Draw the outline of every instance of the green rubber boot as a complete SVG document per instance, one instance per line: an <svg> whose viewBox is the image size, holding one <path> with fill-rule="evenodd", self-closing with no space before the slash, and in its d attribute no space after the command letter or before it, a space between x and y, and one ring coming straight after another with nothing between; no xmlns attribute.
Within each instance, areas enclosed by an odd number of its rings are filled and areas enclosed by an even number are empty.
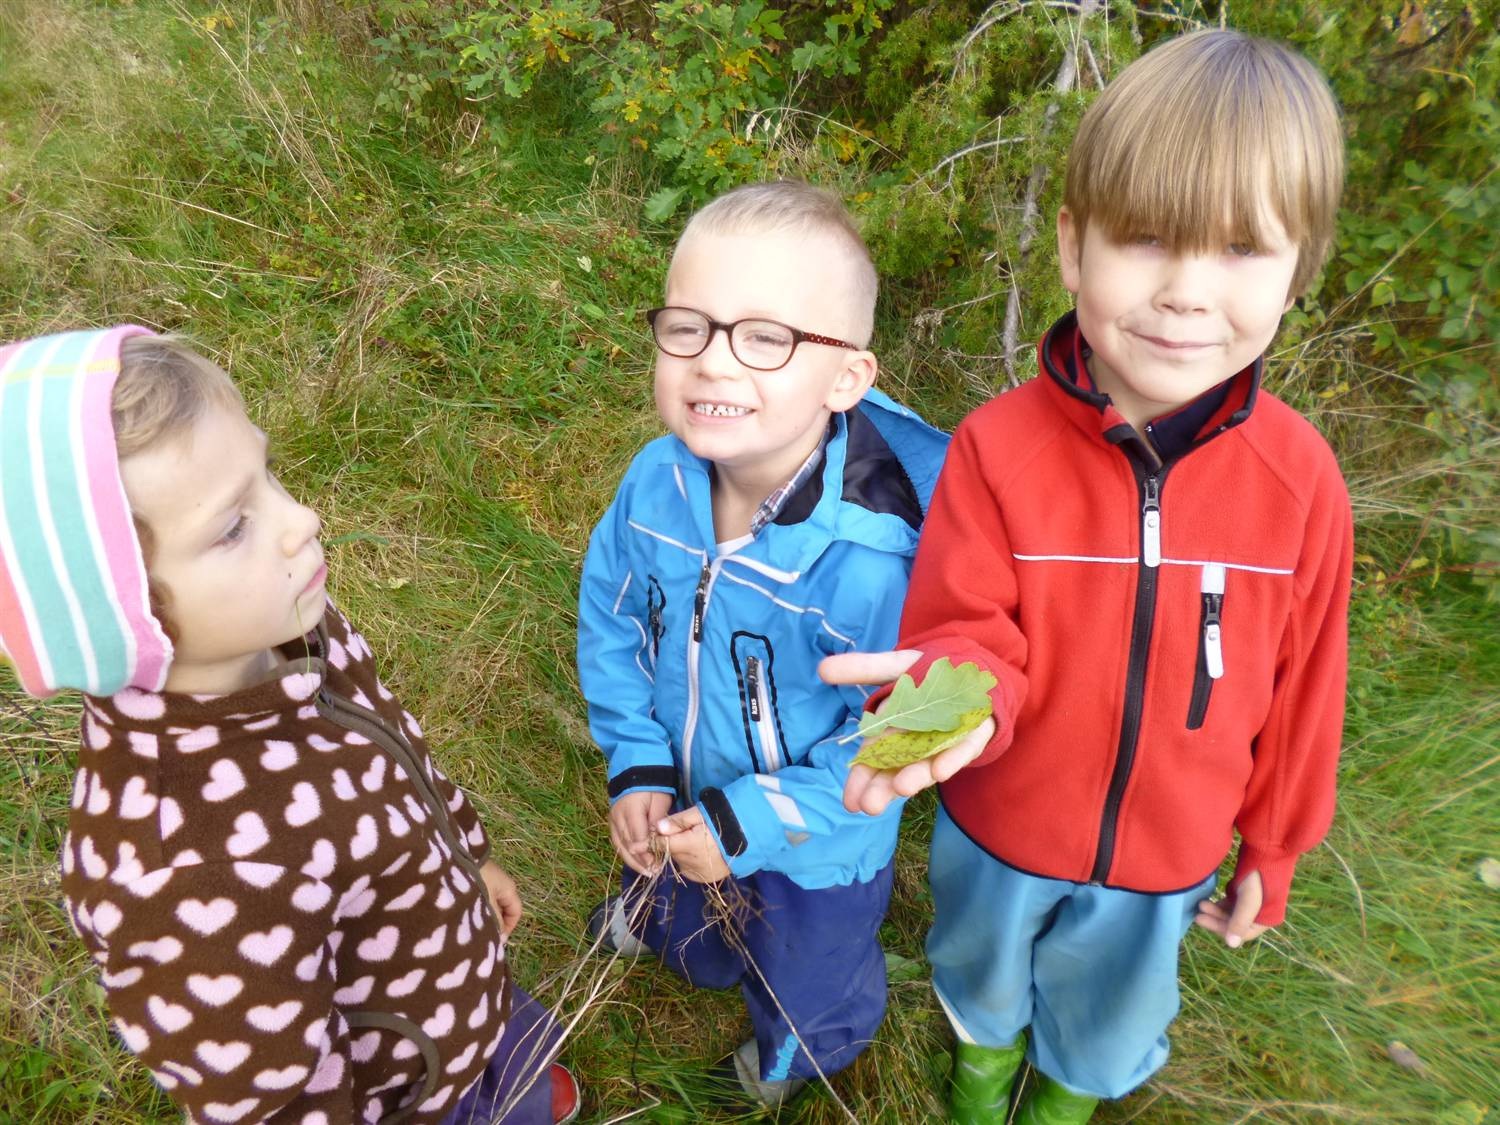
<svg viewBox="0 0 1500 1125"><path fill-rule="evenodd" d="M1044 1075L1038 1074L1038 1082L1025 1097L1015 1118L1015 1125L1083 1125L1090 1120L1099 1100L1094 1097L1076 1093Z"/></svg>
<svg viewBox="0 0 1500 1125"><path fill-rule="evenodd" d="M949 1105L951 1121L958 1125L995 1125L1006 1120L1011 1092L1025 1054L1026 1039L1023 1031L1011 1045L996 1048L961 1042L955 1046Z"/></svg>

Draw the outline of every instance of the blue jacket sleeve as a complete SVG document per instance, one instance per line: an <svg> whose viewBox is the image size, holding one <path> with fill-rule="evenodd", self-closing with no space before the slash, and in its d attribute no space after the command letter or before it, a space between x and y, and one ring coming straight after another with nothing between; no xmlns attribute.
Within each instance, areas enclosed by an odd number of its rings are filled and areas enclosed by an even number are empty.
<svg viewBox="0 0 1500 1125"><path fill-rule="evenodd" d="M721 796L731 816L726 819L723 806L712 811L700 800L706 821L715 832L732 874L738 877L764 869L780 871L824 864L844 868L845 878L869 879L884 866L893 852L903 800L895 800L879 818L847 811L841 802L851 763L859 750L858 725L868 690L855 686L826 687L842 704L840 721L814 745L804 762L767 774L747 774L724 786ZM882 651L895 646L910 560L882 553L878 571L871 573L868 560L861 560L861 582L839 582L828 618L831 628L818 632L817 651L810 653L810 675L816 676L815 664L824 655L853 651ZM724 845L721 826L743 836L743 850L732 856Z"/></svg>
<svg viewBox="0 0 1500 1125"><path fill-rule="evenodd" d="M591 733L607 760L610 802L628 793L640 791L675 793L679 782L669 736L654 714L654 665L643 589L631 571L626 551L624 502L629 484L625 484L593 532L584 562L580 592L577 660L582 690L587 702Z"/></svg>

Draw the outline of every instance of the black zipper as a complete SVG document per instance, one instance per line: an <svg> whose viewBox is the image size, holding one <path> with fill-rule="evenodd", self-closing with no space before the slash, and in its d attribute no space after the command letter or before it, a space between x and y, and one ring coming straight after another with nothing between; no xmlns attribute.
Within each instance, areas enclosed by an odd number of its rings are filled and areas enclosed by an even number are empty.
<svg viewBox="0 0 1500 1125"><path fill-rule="evenodd" d="M1200 729L1205 719L1215 678L1209 664L1209 650L1221 644L1221 615L1223 594L1204 592L1202 596L1202 609L1196 667L1186 726L1190 731Z"/></svg>
<svg viewBox="0 0 1500 1125"><path fill-rule="evenodd" d="M320 713L336 724L366 736L406 773L433 814L435 824L457 860L467 868L483 888L479 865L469 853L466 842L460 841L450 810L425 773L405 738L376 713L325 690L319 692L317 700ZM480 897L489 903L488 895L481 893Z"/></svg>
<svg viewBox="0 0 1500 1125"><path fill-rule="evenodd" d="M1137 477L1141 511L1142 542L1138 566L1138 578L1126 674L1124 710L1114 766L1101 818L1099 841L1089 882L1104 883L1113 860L1120 805L1129 781L1140 733L1146 667L1154 621L1160 554L1161 513L1160 508L1161 484L1166 472L1165 467L1148 473L1132 459L1131 464Z"/></svg>
<svg viewBox="0 0 1500 1125"><path fill-rule="evenodd" d="M707 594L711 576L711 569L709 563L705 561L696 589L692 622L692 639L697 642L701 642Z"/></svg>

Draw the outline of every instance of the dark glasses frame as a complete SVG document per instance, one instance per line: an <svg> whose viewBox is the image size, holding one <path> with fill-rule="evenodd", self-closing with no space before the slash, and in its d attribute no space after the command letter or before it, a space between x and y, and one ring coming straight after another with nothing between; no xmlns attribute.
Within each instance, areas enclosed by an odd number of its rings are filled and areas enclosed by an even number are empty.
<svg viewBox="0 0 1500 1125"><path fill-rule="evenodd" d="M799 329L781 322L762 317L750 317L727 323L718 321L699 310L684 306L663 306L647 310L645 316L657 347L663 352L676 358L693 358L703 353L710 345L716 332L724 331L734 358L745 366L760 371L778 371L790 362L800 344L806 342L861 351L858 345L828 336ZM792 345L785 359L778 364L769 367L743 359L735 345L735 328L746 323L773 325L791 334ZM708 330L701 347L689 352L671 349L665 346L656 330L656 321L660 315L672 311L691 313L707 323Z"/></svg>

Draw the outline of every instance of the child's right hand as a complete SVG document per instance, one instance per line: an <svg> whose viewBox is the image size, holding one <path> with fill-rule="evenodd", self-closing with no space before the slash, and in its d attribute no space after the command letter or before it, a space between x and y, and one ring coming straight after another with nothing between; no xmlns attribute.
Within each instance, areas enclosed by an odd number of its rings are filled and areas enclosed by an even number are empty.
<svg viewBox="0 0 1500 1125"><path fill-rule="evenodd" d="M672 794L657 792L637 792L625 795L614 802L609 811L610 836L613 846L627 866L642 875L650 876L660 869L661 859L651 848L650 839L654 824L671 812Z"/></svg>
<svg viewBox="0 0 1500 1125"><path fill-rule="evenodd" d="M933 756L897 769L877 770L862 764L852 765L844 790L843 803L847 811L879 816L896 796L906 797L946 780L981 754L996 731L993 717L987 719L953 746ZM823 658L818 667L819 677L829 684L885 685L898 679L922 654L916 650L897 650L888 652L838 654ZM883 701L876 709L877 716L885 705Z"/></svg>

